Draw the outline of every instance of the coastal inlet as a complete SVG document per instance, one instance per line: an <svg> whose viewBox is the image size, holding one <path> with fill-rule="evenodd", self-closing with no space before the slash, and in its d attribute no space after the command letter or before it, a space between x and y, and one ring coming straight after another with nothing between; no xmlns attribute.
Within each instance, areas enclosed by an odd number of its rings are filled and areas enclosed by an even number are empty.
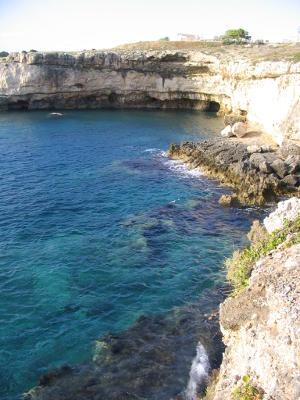
<svg viewBox="0 0 300 400"><path fill-rule="evenodd" d="M231 255L234 248L244 245L252 220L265 214L260 208L221 209L217 199L230 191L200 174L191 172L177 161L169 159L166 153L171 142L199 141L214 137L222 128L222 121L212 113L159 111L69 111L52 117L47 111L2 113L0 117L1 185L0 210L1 265L0 270L0 399L12 400L39 384L28 396L32 398L48 398L47 390L54 390L56 399L66 399L65 382L71 382L78 395L86 384L85 395L96 388L108 398L141 398L160 400L185 396L188 386L193 392L190 377L193 360L203 359L198 343L203 345L211 368L219 364L222 347L215 317L209 320L224 297L221 288L225 282L224 257Z"/></svg>

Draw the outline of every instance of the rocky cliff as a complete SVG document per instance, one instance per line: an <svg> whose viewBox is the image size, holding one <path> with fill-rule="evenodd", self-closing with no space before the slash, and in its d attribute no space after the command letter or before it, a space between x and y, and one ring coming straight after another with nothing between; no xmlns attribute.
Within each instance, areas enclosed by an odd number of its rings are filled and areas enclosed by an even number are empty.
<svg viewBox="0 0 300 400"><path fill-rule="evenodd" d="M299 292L300 246L300 199L293 198L287 201L280 203L278 208L265 222L267 229L271 233L264 245L262 254L252 266L249 280L244 289L234 296L228 298L220 307L220 324L226 349L218 378L214 388L209 388L206 400L240 400L244 399L255 400L261 399L268 400L295 400L300 398L300 352L299 319L300 315ZM246 252L239 260L241 269L241 260L245 262ZM248 260L251 249L247 254ZM279 230L274 230L280 226Z"/></svg>
<svg viewBox="0 0 300 400"><path fill-rule="evenodd" d="M278 143L282 143L283 137L300 140L300 64L292 60L282 61L259 61L248 58L246 49L235 57L224 57L222 48L216 53L198 50L122 50L98 52L94 51L75 53L28 53L12 54L0 61L0 110L21 109L75 109L114 107L138 108L142 107L157 108L186 108L226 112L244 115L259 128L269 132Z"/></svg>

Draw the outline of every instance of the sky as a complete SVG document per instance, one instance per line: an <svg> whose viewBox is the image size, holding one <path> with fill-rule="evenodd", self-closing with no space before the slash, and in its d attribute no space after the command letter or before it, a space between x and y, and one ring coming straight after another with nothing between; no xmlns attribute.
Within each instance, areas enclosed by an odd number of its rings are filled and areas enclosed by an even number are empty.
<svg viewBox="0 0 300 400"><path fill-rule="evenodd" d="M262 39L274 42L286 40L300 40L300 33L297 39L297 32L300 25L300 0L212 0L76 0L0 0L0 51L18 51L34 49L42 51L73 51L93 48L97 49L113 47L120 44L148 40L156 40L162 37L168 36L175 41L178 33L185 33L196 34L203 38L212 38L217 35L221 35L228 29L245 28L254 39Z"/></svg>

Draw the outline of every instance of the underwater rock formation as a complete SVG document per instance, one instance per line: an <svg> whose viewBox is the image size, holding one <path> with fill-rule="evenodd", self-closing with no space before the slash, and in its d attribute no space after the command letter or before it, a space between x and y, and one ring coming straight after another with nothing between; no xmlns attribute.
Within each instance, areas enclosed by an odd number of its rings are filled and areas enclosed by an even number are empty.
<svg viewBox="0 0 300 400"><path fill-rule="evenodd" d="M171 313L165 316L147 317L143 316L139 317L133 327L126 331L118 333L112 333L98 339L95 344L93 359L82 364L71 367L67 365L41 376L37 386L24 395L25 400L65 400L69 399L76 400L104 400L139 399L156 400L172 398L178 400L183 400L187 394L204 393L209 368L219 368L223 346L217 318L218 304L224 300L226 288L204 292L198 304L192 304L176 309ZM195 369L203 368L203 375L199 376Z"/></svg>

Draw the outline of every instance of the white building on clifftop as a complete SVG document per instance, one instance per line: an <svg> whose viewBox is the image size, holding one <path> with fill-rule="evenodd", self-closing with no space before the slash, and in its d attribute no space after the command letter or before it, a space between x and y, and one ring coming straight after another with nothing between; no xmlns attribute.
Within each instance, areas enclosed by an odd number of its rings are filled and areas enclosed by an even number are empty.
<svg viewBox="0 0 300 400"><path fill-rule="evenodd" d="M189 41L194 42L192 41L197 41L201 40L201 37L197 35L193 34L178 33L177 35L178 39L178 40L183 41Z"/></svg>

